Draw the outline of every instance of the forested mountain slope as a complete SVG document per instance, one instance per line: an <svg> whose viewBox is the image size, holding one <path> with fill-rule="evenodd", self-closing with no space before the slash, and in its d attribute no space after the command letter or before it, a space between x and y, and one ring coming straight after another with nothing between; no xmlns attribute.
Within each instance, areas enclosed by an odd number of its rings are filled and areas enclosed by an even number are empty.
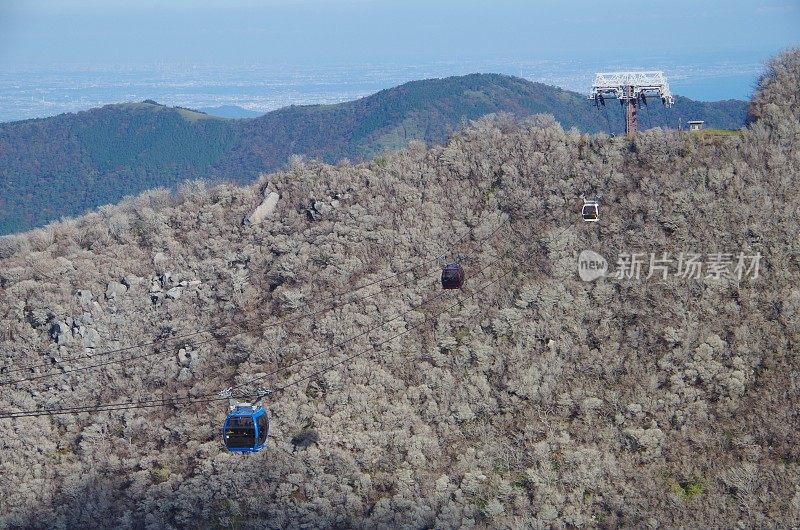
<svg viewBox="0 0 800 530"><path fill-rule="evenodd" d="M440 143L467 121L494 112L508 112L520 117L549 112L566 128L577 127L584 131L622 131L622 114L617 104L598 111L582 95L512 77L492 74L473 75L411 82L355 101L332 105L291 106L251 120L225 120L178 107L169 108L151 101L113 105L74 114L67 114L45 119L0 124L0 233L11 233L39 226L62 217L78 215L89 209L156 187L174 187L182 181L196 179L250 183L261 173L282 168L294 154L334 163L342 159L368 159L384 151L402 148L412 139ZM677 126L679 119L705 119L710 126L737 128L745 123L745 101L702 103L679 97L675 107L668 111L652 104L641 112L642 127Z"/></svg>
<svg viewBox="0 0 800 530"><path fill-rule="evenodd" d="M172 186L185 179L197 178L236 144L235 130L231 122L184 109L167 107L148 101L113 105L74 114L66 114L44 119L0 124L0 234L27 229L64 216L73 216L84 212L89 208L118 201L128 195L135 195L147 189L163 186Z"/></svg>
<svg viewBox="0 0 800 530"><path fill-rule="evenodd" d="M274 417L268 449L247 457L225 453L219 437L225 401L118 411L0 419L0 519L9 527L407 528L692 527L791 527L800 524L799 378L800 246L797 236L800 120L800 50L772 62L751 105L752 124L740 135L711 138L652 130L633 141L566 131L549 117L481 119L439 147L417 143L374 162L332 165L299 161L248 186L183 186L176 195L160 189L86 215L0 241L0 342L4 359L0 413L208 395L254 379L279 391L267 401ZM581 281L576 262L583 249L603 254L613 270L632 253L675 260L649 278L647 257L640 276ZM462 292L440 291L436 256L463 255L468 281ZM715 254L760 256L759 272L714 274ZM581 222L579 196L602 196L599 224ZM701 253L699 274L678 270L680 254ZM252 216L272 191L280 195L275 212ZM108 350L144 343L153 345L109 355Z"/></svg>

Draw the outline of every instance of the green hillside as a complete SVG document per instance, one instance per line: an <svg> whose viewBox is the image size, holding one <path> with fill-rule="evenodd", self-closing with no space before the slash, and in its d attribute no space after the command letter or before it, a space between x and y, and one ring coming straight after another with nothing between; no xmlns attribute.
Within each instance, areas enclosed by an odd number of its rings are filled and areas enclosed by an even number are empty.
<svg viewBox="0 0 800 530"><path fill-rule="evenodd" d="M251 182L258 174L282 167L293 154L333 163L343 159L368 159L384 151L398 149L415 139L439 144L465 123L490 113L507 112L519 118L541 113L552 114L565 129L575 127L586 132L621 132L623 126L619 107L594 108L583 95L504 75L474 74L465 76L411 82L355 101L332 105L290 106L254 119L229 120L178 107L172 109L151 101L111 105L88 111L42 119L0 124L0 234L18 232L85 211L155 187L172 188L184 180L200 179ZM745 102L736 101L701 103L678 97L674 109L667 111L654 104L640 113L643 128L678 124L678 120L703 119L712 127L737 129L745 123Z"/></svg>
<svg viewBox="0 0 800 530"><path fill-rule="evenodd" d="M146 189L164 186L172 186L185 179L199 176L235 145L235 129L228 121L180 108L169 108L151 102L111 105L75 114L65 114L50 118L0 124L0 234L28 229L65 216L74 216L90 208L116 201L127 195L137 194Z"/></svg>

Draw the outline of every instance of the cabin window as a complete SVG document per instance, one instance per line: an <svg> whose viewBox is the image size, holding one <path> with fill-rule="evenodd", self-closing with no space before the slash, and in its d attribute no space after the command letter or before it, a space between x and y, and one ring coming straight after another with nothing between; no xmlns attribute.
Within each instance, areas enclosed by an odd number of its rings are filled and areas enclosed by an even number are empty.
<svg viewBox="0 0 800 530"><path fill-rule="evenodd" d="M255 427L251 417L231 417L228 421L225 432L225 442L227 447L232 448L252 448L255 444Z"/></svg>
<svg viewBox="0 0 800 530"><path fill-rule="evenodd" d="M258 445L261 445L265 443L267 438L268 432L268 422L266 414L263 414L257 418L258 434Z"/></svg>

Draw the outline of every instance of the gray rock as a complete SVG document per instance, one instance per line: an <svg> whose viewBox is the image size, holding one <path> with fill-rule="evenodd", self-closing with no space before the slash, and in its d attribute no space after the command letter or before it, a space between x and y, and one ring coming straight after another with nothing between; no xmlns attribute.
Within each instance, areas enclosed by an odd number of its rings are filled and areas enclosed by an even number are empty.
<svg viewBox="0 0 800 530"><path fill-rule="evenodd" d="M173 284L172 276L170 272L164 272L159 278L159 280L161 284L161 286L165 288Z"/></svg>
<svg viewBox="0 0 800 530"><path fill-rule="evenodd" d="M123 284L117 281L113 281L108 283L107 288L105 295L107 299L111 300L121 296L127 292L127 287Z"/></svg>
<svg viewBox="0 0 800 530"><path fill-rule="evenodd" d="M196 372L198 368L201 363L200 354L198 351L190 351L189 353L190 357L190 361L189 368L193 373L197 373Z"/></svg>
<svg viewBox="0 0 800 530"><path fill-rule="evenodd" d="M178 352L178 362L180 366L185 367L189 367L191 363L192 352L187 352L184 348L180 348Z"/></svg>
<svg viewBox="0 0 800 530"><path fill-rule="evenodd" d="M90 303L93 299L93 295L91 291L83 289L79 289L76 293L78 299L81 304Z"/></svg>
<svg viewBox="0 0 800 530"><path fill-rule="evenodd" d="M129 289L137 285L141 282L142 279L138 277L129 275L122 278L122 283Z"/></svg>
<svg viewBox="0 0 800 530"><path fill-rule="evenodd" d="M62 321L57 321L51 326L50 333L51 337L55 340L58 345L66 344L69 338L70 331L70 327L66 323Z"/></svg>
<svg viewBox="0 0 800 530"><path fill-rule="evenodd" d="M311 206L307 208L306 213L310 221L316 221L319 217L328 213L333 209L331 205L321 201L314 201Z"/></svg>
<svg viewBox="0 0 800 530"><path fill-rule="evenodd" d="M166 263L167 259L165 255L161 252L157 252L153 257L153 262L154 266L158 269L159 268Z"/></svg>
<svg viewBox="0 0 800 530"><path fill-rule="evenodd" d="M91 328L86 328L83 334L81 341L85 348L96 348L99 340L100 336L99 332Z"/></svg>
<svg viewBox="0 0 800 530"><path fill-rule="evenodd" d="M332 206L324 202L319 201L314 203L314 209L321 214L324 215L330 212L332 208L330 207Z"/></svg>
<svg viewBox="0 0 800 530"><path fill-rule="evenodd" d="M256 225L260 223L268 216L274 212L280 196L275 192L270 192L263 201L250 216L248 219L252 225Z"/></svg>
<svg viewBox="0 0 800 530"><path fill-rule="evenodd" d="M184 367L179 372L177 376L177 381L182 382L188 381L192 378L192 374L190 370L188 368Z"/></svg>
<svg viewBox="0 0 800 530"><path fill-rule="evenodd" d="M340 201L336 199L335 199L330 202L332 208L338 208L340 205Z"/></svg>
<svg viewBox="0 0 800 530"><path fill-rule="evenodd" d="M162 292L162 287L160 281L157 279L152 279L151 282L149 292L152 293Z"/></svg>
<svg viewBox="0 0 800 530"><path fill-rule="evenodd" d="M172 299L176 300L180 298L182 294L183 288L181 287L173 287L166 292L166 297Z"/></svg>

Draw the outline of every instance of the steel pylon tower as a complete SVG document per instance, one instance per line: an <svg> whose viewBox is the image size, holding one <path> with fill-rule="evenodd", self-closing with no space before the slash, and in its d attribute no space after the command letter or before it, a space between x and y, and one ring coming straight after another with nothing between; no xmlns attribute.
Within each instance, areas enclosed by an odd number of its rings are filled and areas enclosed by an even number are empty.
<svg viewBox="0 0 800 530"><path fill-rule="evenodd" d="M637 127L637 106L641 103L646 105L648 96L659 97L666 107L672 107L674 100L663 72L659 71L645 71L641 72L627 72L597 73L588 98L594 101L596 106L605 106L605 98L610 97L618 99L625 108L626 134L629 138L635 135Z"/></svg>

